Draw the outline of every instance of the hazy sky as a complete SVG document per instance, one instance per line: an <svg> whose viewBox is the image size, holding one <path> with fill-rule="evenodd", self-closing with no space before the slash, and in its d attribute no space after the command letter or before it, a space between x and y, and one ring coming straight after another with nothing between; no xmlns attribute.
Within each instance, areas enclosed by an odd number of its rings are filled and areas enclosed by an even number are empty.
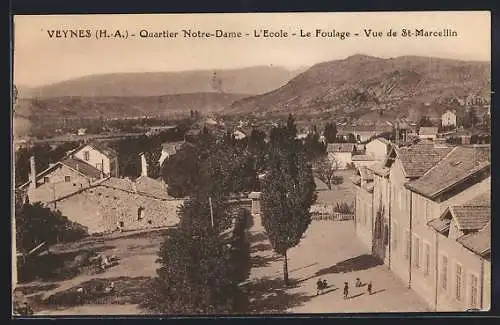
<svg viewBox="0 0 500 325"><path fill-rule="evenodd" d="M314 13L208 14L104 15L14 16L14 83L22 85L33 86L51 83L80 76L100 73L189 70L234 68L258 65L277 65L292 68L311 65L318 62L344 58L358 53L387 58L405 55L417 55L470 60L491 60L490 35L490 13L485 12L420 12L350 13ZM208 39L178 38L145 39L137 36L126 39L96 39L94 31L103 29L127 31L131 34L139 35L140 30L181 32L182 28L214 32L218 29L251 34L241 39L212 38ZM450 29L458 33L458 37L399 37L402 28L413 30L417 29L436 30ZM49 38L48 31L58 29L90 29L92 38ZM336 38L299 38L300 29L311 31L314 37L316 29L351 33L351 37L343 40ZM253 38L254 29L284 30L298 35L288 38ZM364 35L364 28L384 32L383 38L369 38ZM391 29L398 32L398 37L388 37L384 34Z"/></svg>

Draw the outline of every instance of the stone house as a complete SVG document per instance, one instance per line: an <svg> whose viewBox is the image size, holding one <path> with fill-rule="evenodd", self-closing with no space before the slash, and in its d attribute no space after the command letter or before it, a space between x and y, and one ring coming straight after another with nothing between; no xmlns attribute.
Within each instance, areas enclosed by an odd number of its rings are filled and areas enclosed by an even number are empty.
<svg viewBox="0 0 500 325"><path fill-rule="evenodd" d="M115 150L109 147L102 143L95 142L93 143L84 144L71 152L67 155L72 158L77 159L83 162L96 168L97 170L102 171L105 176L119 177L119 173L118 154Z"/></svg>
<svg viewBox="0 0 500 325"><path fill-rule="evenodd" d="M346 169L348 164L352 164L352 157L355 150L355 143L329 143L327 147L327 153L328 157L332 163L336 163L338 169Z"/></svg>
<svg viewBox="0 0 500 325"><path fill-rule="evenodd" d="M132 230L176 225L178 221L177 209L183 203L183 199L175 199L167 196L165 185L144 175L133 181L126 179L110 177L90 186L52 201L47 202L48 206L58 210L69 219L86 227L89 233L103 233L118 230Z"/></svg>
<svg viewBox="0 0 500 325"><path fill-rule="evenodd" d="M104 177L103 173L93 166L74 158L68 157L54 164L37 174L36 173L36 164L35 157L30 157L30 173L28 182L21 185L18 189L24 192L27 198L30 202L45 202L53 200L58 197L70 194L84 187L87 187Z"/></svg>

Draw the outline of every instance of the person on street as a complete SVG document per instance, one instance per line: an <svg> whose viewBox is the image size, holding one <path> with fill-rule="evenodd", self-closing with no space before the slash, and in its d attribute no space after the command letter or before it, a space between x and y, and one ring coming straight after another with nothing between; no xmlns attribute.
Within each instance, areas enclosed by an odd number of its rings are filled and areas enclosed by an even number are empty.
<svg viewBox="0 0 500 325"><path fill-rule="evenodd" d="M360 282L360 278L356 278L356 282L355 286L357 287L361 287L362 285L361 280Z"/></svg>
<svg viewBox="0 0 500 325"><path fill-rule="evenodd" d="M372 293L372 285L371 280L368 284L367 291L368 289L368 294L371 295Z"/></svg>
<svg viewBox="0 0 500 325"><path fill-rule="evenodd" d="M348 282L345 282L344 285L344 289L343 293L344 295L344 299L347 299L349 291L349 289Z"/></svg>
<svg viewBox="0 0 500 325"><path fill-rule="evenodd" d="M323 283L321 278L319 278L316 284L317 284L317 294L315 295L319 295L322 290Z"/></svg>

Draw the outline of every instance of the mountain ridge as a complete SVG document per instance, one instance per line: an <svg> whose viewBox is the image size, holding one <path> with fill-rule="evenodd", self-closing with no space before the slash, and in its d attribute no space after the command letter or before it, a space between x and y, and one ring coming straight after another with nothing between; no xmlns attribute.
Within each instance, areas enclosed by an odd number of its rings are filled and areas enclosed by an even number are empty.
<svg viewBox="0 0 500 325"><path fill-rule="evenodd" d="M472 94L488 99L491 87L491 63L487 61L468 61L419 56L402 56L394 58L382 58L361 54L355 54L344 59L328 61L315 64L289 81L285 85L267 93L248 97L233 103L227 113L241 113L252 112L263 113L293 113L311 111L318 113L336 111L347 113L359 110L368 110L378 107L389 108L408 103L444 102L455 97L462 97Z"/></svg>
<svg viewBox="0 0 500 325"><path fill-rule="evenodd" d="M284 84L305 68L289 69L279 66L261 66L227 69L216 69L173 71L153 72L128 72L95 74L78 77L46 85L35 87L20 86L20 98L44 98L70 96L93 97L131 97L156 96L191 93L221 92L228 93L253 95L267 92Z"/></svg>

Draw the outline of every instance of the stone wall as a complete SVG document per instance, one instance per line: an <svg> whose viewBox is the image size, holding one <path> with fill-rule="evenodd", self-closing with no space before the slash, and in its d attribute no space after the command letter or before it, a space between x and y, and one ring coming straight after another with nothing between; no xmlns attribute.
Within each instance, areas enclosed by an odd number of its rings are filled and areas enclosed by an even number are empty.
<svg viewBox="0 0 500 325"><path fill-rule="evenodd" d="M61 200L56 203L56 208L71 220L79 223L88 228L89 233L97 233L113 231L120 227L124 230L133 230L176 225L179 220L177 212L178 207L183 203L183 200L173 199L164 200L155 198L118 189L98 185L83 190L77 194L68 197Z"/></svg>

